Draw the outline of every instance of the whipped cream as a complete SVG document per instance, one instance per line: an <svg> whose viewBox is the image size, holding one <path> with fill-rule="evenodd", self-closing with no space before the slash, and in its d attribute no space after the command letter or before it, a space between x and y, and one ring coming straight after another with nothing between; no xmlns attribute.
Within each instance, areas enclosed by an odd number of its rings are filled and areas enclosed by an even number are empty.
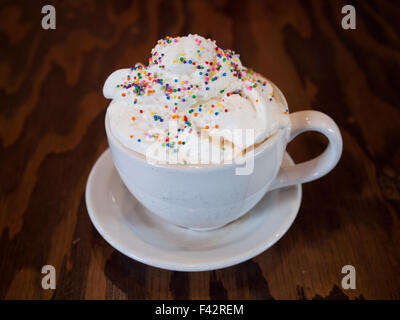
<svg viewBox="0 0 400 320"><path fill-rule="evenodd" d="M252 146L256 145L289 124L288 110L274 98L273 86L264 77L243 66L237 54L230 50L224 49L216 45L215 41L196 35L174 38L168 37L158 41L156 46L152 49L148 67L137 63L135 67L115 71L106 80L103 90L104 96L112 100L108 108L107 113L112 134L126 147L161 162L190 164L205 163L211 156L218 155L212 162L223 162L240 156Z"/></svg>

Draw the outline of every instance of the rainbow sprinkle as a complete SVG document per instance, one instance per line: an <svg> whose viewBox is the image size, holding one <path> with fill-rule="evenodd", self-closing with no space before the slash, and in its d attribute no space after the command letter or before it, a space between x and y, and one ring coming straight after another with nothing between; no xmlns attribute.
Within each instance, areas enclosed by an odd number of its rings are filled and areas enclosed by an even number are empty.
<svg viewBox="0 0 400 320"><path fill-rule="evenodd" d="M227 92L226 87L216 91L224 98L217 104L198 104L198 99L205 95L221 79L228 77L235 77L245 84L245 90L251 91L259 86L265 87L268 83L257 78L258 74L248 68L243 67L234 51L215 45L216 57L214 61L205 61L201 59L204 46L201 39L195 37L194 41L198 47L196 51L199 59L193 57L188 59L183 52L178 58L171 60L173 64L188 65L184 68L191 68L200 78L201 82L191 83L174 78L169 82L159 76L159 72L153 69L166 69L164 53L155 51L151 54L148 67L138 64L130 69L125 79L116 85L122 98L131 101L140 108L138 117L132 117L132 121L140 121L142 117L149 117L148 113L141 104L143 98L151 98L155 92L163 92L164 101L163 108L170 119L178 120L179 125L178 132L182 133L191 130L193 119L200 116L205 110L210 119L210 123L204 126L204 129L214 128L219 129L219 124L214 121L230 111L224 101L235 94L241 96L245 94L240 88ZM177 153L177 145L181 146L185 145L186 141L176 140L178 136L173 137L169 134L163 141L162 146L168 147ZM179 42L182 38L167 37L156 42L162 48ZM163 116L153 112L149 114L154 121L162 123L166 120ZM146 134L147 138L162 141L158 135ZM136 141L140 143L143 139L137 137ZM289 114L288 109L283 114ZM268 99L272 101L272 96ZM134 135L130 135L131 140Z"/></svg>

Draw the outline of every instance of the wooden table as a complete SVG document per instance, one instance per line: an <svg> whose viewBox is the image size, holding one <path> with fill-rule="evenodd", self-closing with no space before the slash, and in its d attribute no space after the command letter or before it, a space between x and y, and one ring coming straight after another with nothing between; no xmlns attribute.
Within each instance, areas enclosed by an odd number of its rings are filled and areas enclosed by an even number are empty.
<svg viewBox="0 0 400 320"><path fill-rule="evenodd" d="M0 20L0 168L0 297L7 299L198 299L400 299L400 73L399 6L393 1L362 1L355 3L357 30L341 29L341 8L347 1L168 1L64 1L50 2L56 7L56 30L41 29L42 7L48 1L1 1ZM101 91L105 79L115 69L131 66L138 61L146 62L157 39L170 35L183 35L194 32L215 39L222 46L240 52L243 63L272 79L286 94L291 110L316 109L331 115L340 127L344 142L343 156L337 167L324 178L303 186L303 201L297 218L288 233L271 249L240 265L212 272L186 273L161 270L131 260L111 247L95 230L88 216L84 195L86 180L95 161L107 147L103 118L108 104ZM305 134L288 147L295 161L302 161L321 153L327 142L318 134ZM41 289L41 267L48 264L55 266L57 273L57 290ZM343 290L341 268L349 264L356 268L356 289Z"/></svg>

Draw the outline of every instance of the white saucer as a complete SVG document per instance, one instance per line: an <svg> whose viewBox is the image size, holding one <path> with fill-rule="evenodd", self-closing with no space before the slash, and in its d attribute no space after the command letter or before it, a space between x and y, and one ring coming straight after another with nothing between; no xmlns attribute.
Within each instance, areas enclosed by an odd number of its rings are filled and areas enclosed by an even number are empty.
<svg viewBox="0 0 400 320"><path fill-rule="evenodd" d="M300 206L302 194L301 185L284 188L270 192L246 215L222 228L213 231L199 232L179 227L162 220L146 209L131 195L122 182L114 166L110 151L106 150L97 161L91 171L86 186L86 203L89 215L95 227L105 240L122 253L133 259L149 265L165 269L181 271L202 271L222 268L234 265L247 260L263 252L279 240L289 228L297 215ZM293 165L293 161L286 152L283 162L286 165Z"/></svg>

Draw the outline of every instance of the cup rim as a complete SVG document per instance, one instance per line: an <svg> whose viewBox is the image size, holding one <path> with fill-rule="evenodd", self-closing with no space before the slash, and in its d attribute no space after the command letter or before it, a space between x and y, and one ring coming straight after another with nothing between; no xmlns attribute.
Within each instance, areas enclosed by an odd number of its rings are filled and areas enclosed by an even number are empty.
<svg viewBox="0 0 400 320"><path fill-rule="evenodd" d="M232 163L227 164L223 163L211 164L188 164L186 165L182 164L156 163L151 163L147 161L145 155L124 146L113 134L109 123L108 108L105 117L105 124L106 134L109 140L125 154L148 165L158 168L161 168L169 170L181 171L183 170L188 171L193 170L201 172L206 170L211 171L215 170L228 169L234 167L239 167L246 163L248 158L252 156L255 160L263 153L277 143L282 137L285 131L290 130L290 127L280 128L259 145L255 148L254 152L245 154L241 159L240 163L236 163L235 159L233 159ZM268 80L278 92L282 99L285 108L288 109L288 105L285 97L282 92L272 81Z"/></svg>

